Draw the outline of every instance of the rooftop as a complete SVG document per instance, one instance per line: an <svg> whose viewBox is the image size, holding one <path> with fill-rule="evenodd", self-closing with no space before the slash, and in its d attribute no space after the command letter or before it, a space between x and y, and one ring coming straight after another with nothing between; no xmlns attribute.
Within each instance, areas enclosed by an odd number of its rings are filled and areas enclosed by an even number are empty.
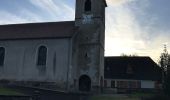
<svg viewBox="0 0 170 100"><path fill-rule="evenodd" d="M121 57L117 56L119 57L105 57L105 78L108 79L126 79L143 80L161 80L161 68L149 57Z"/></svg>
<svg viewBox="0 0 170 100"><path fill-rule="evenodd" d="M68 38L70 37L75 33L76 29L74 21L67 21L63 22L52 22L38 23L34 23L18 24L2 25L0 25L0 40L13 39L29 39L46 38Z"/></svg>

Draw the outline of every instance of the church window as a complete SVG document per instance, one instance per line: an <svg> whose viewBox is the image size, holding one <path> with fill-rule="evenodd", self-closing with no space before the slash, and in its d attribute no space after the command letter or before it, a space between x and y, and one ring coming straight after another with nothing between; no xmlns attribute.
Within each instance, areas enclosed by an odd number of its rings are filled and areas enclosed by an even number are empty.
<svg viewBox="0 0 170 100"><path fill-rule="evenodd" d="M55 76L56 72L56 53L54 53L53 62L53 73Z"/></svg>
<svg viewBox="0 0 170 100"><path fill-rule="evenodd" d="M0 66L3 66L4 64L5 52L5 48L4 47L0 47Z"/></svg>
<svg viewBox="0 0 170 100"><path fill-rule="evenodd" d="M85 60L88 65L90 62L91 62L89 53L86 53L85 56Z"/></svg>
<svg viewBox="0 0 170 100"><path fill-rule="evenodd" d="M38 49L38 54L37 65L46 65L47 52L47 48L44 46L40 46Z"/></svg>
<svg viewBox="0 0 170 100"><path fill-rule="evenodd" d="M85 5L85 10L86 12L91 11L91 0L86 0Z"/></svg>
<svg viewBox="0 0 170 100"><path fill-rule="evenodd" d="M86 52L85 57L88 58L88 54Z"/></svg>

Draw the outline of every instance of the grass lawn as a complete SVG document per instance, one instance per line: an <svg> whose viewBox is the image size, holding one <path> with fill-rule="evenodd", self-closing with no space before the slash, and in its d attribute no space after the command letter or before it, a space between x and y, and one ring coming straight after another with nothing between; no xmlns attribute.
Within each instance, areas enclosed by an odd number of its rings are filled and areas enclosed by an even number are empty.
<svg viewBox="0 0 170 100"><path fill-rule="evenodd" d="M118 96L104 96L100 95L102 96L92 96L90 100L141 100L139 98L135 97L126 97L122 96L124 97Z"/></svg>
<svg viewBox="0 0 170 100"><path fill-rule="evenodd" d="M11 95L18 96L22 96L25 95L14 90L8 88L0 87L0 95Z"/></svg>
<svg viewBox="0 0 170 100"><path fill-rule="evenodd" d="M148 93L132 93L134 94L122 95L117 94L116 96L116 94L110 95L96 95L92 96L90 100L142 100L139 98L144 97L150 97L154 96L154 94Z"/></svg>
<svg viewBox="0 0 170 100"><path fill-rule="evenodd" d="M137 92L139 93L135 93L128 95L131 97L152 97L156 95L152 93L143 93Z"/></svg>

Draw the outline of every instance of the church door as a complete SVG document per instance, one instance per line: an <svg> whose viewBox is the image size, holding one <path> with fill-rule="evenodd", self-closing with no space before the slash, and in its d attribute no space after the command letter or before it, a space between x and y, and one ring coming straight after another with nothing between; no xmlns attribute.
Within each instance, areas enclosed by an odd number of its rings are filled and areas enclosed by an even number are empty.
<svg viewBox="0 0 170 100"><path fill-rule="evenodd" d="M86 75L82 75L79 79L79 90L85 92L89 92L91 89L91 79Z"/></svg>

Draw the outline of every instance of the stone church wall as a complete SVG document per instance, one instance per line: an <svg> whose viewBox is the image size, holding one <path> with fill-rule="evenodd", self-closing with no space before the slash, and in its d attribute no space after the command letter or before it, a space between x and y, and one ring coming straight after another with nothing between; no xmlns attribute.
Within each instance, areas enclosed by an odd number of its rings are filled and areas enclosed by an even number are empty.
<svg viewBox="0 0 170 100"><path fill-rule="evenodd" d="M43 82L54 82L61 88L66 88L68 75L68 68L70 60L69 53L70 47L70 39L65 38L67 39L46 39L40 40L42 39L34 40L8 40L0 41L0 47L4 47L5 48L5 52L4 65L0 67L0 80L20 81L24 81ZM41 66L37 65L38 52L38 48L41 46L45 46L47 49L47 55L46 66Z"/></svg>

